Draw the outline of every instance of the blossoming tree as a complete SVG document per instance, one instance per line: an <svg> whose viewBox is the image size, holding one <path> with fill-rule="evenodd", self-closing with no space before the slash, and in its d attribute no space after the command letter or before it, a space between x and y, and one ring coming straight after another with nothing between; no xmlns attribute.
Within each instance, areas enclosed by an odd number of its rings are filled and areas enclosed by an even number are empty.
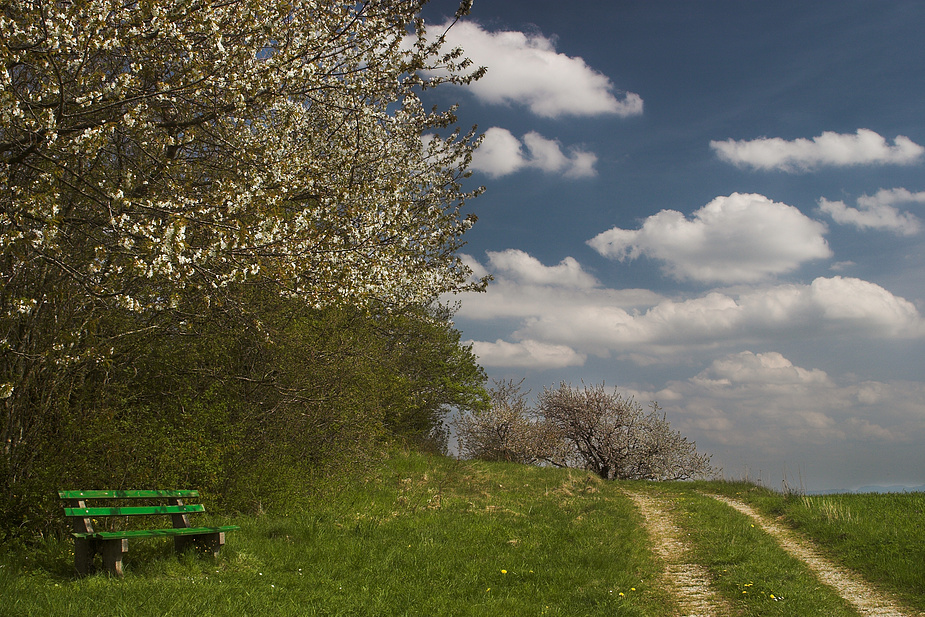
<svg viewBox="0 0 925 617"><path fill-rule="evenodd" d="M0 5L0 399L0 465L13 474L15 451L27 452L30 432L42 423L42 404L51 388L68 389L68 367L104 360L112 340L100 340L94 324L116 309L143 317L145 327L158 328L156 315L233 301L235 286L261 284L315 307L372 300L394 306L424 302L442 293L471 287L470 271L455 254L473 219L462 212L470 194L460 186L477 139L456 129L452 110L424 109L420 91L447 83L464 83L478 77L458 50L443 53L439 36L428 43L418 15L424 0L369 0L341 3L324 0L142 0L122 3L109 0L10 0Z"/></svg>

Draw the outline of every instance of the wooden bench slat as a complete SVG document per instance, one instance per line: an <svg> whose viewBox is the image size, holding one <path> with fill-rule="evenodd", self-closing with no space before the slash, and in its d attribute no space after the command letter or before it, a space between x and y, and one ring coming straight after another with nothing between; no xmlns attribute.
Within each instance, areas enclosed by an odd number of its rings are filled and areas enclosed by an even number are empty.
<svg viewBox="0 0 925 617"><path fill-rule="evenodd" d="M241 527L230 525L232 526L187 528L175 528L144 530L130 530L107 532L85 533L73 533L72 536L76 538L94 538L102 540L142 538L151 537L164 537L188 535L197 535L211 533L217 533L236 530Z"/></svg>
<svg viewBox="0 0 925 617"><path fill-rule="evenodd" d="M195 513L205 512L205 507L200 503L180 506L129 506L107 507L86 507L80 508L68 507L64 508L65 516L88 517L123 516L146 515L161 515Z"/></svg>
<svg viewBox="0 0 925 617"><path fill-rule="evenodd" d="M199 498L199 490L185 490L66 490L58 491L58 494L61 499L113 499L122 498L127 499L150 498L166 497L167 498Z"/></svg>

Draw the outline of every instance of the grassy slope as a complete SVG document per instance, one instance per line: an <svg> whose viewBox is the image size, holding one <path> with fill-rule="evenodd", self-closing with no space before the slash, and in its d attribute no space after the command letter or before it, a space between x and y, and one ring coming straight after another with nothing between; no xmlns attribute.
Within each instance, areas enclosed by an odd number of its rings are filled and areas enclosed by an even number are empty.
<svg viewBox="0 0 925 617"><path fill-rule="evenodd" d="M691 540L698 559L711 570L721 592L742 615L851 615L851 611L734 509L699 495L695 488L727 492L774 514L789 508L807 531L822 539L826 532L837 539L823 543L849 563L877 545L871 568L894 572L898 554L908 553L919 561L904 592L911 605L922 606L914 576L921 580L922 522L909 533L879 534L872 540L833 524L800 501L742 485L607 483L581 472L451 460L413 455L392 458L364 482L346 487L311 510L291 516L242 517L218 560L193 556L173 557L167 542L133 542L124 580L110 580L104 575L72 579L70 541L50 541L34 549L0 552L0 611L5 615L422 615L670 615L675 606L662 582L640 517L622 490L647 490L671 496L676 518ZM867 518L859 506L850 506L855 521Z"/></svg>
<svg viewBox="0 0 925 617"><path fill-rule="evenodd" d="M45 551L27 561L0 557L0 590L5 615L164 615L272 615L661 615L670 613L670 598L654 583L658 567L646 547L646 538L632 505L617 489L583 473L412 456L393 459L363 485L353 487L307 513L284 518L270 516L236 521L243 529L232 534L219 560L171 557L166 543L138 542L126 561L126 579L116 582L99 575L83 580L70 579L69 543L49 543Z"/></svg>

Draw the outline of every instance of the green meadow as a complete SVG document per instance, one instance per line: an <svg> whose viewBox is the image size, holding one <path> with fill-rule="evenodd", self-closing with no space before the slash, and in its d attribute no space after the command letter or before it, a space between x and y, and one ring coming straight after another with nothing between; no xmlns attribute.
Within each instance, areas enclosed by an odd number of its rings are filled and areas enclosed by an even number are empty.
<svg viewBox="0 0 925 617"><path fill-rule="evenodd" d="M855 615L850 607L741 514L701 493L723 492L788 521L816 540L830 556L900 596L909 606L924 609L920 581L925 580L923 495L788 497L746 484L605 482L585 472L452 459L400 453L385 460L359 480L340 485L297 513L213 519L238 525L218 558L173 554L168 541L134 541L127 556L123 580L99 573L83 579L73 577L72 544L68 538L50 538L36 543L7 546L0 556L0 613L6 616L129 615L256 615L537 616L672 615L679 605L666 582L641 516L626 493L639 490L669 498L677 524L689 534L694 558L711 572L718 592L741 615Z"/></svg>

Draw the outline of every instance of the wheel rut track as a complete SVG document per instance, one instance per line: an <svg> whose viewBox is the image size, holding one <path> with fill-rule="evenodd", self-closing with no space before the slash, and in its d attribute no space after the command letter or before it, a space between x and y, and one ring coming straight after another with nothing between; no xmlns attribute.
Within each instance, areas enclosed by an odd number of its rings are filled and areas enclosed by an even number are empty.
<svg viewBox="0 0 925 617"><path fill-rule="evenodd" d="M644 517L647 530L652 538L654 550L666 566L662 576L666 585L672 592L678 603L681 617L727 617L734 614L729 604L713 590L710 576L704 567L688 558L689 549L680 528L675 524L671 512L671 499L643 494L642 492L625 492L634 502Z"/></svg>
<svg viewBox="0 0 925 617"><path fill-rule="evenodd" d="M690 550L683 531L674 523L672 499L635 491L624 490L625 494L633 500L645 520L645 524L654 544L653 549L666 566L662 575L667 588L671 589L678 603L681 617L717 616L725 617L737 614L727 600L714 591L709 573L704 567L689 558ZM746 504L721 495L703 494L708 497L724 503L750 518L754 523L773 537L783 549L807 565L820 581L836 590L860 615L874 617L925 617L920 613L900 608L896 600L889 595L865 582L857 575L825 558L811 543L796 532L762 515Z"/></svg>
<svg viewBox="0 0 925 617"><path fill-rule="evenodd" d="M833 588L862 615L881 617L922 617L919 612L907 612L899 608L896 601L887 594L871 586L854 573L835 564L826 558L808 541L792 530L762 515L746 504L720 495L706 494L707 496L727 504L749 517L759 526L774 537L783 549L805 563L823 583Z"/></svg>

